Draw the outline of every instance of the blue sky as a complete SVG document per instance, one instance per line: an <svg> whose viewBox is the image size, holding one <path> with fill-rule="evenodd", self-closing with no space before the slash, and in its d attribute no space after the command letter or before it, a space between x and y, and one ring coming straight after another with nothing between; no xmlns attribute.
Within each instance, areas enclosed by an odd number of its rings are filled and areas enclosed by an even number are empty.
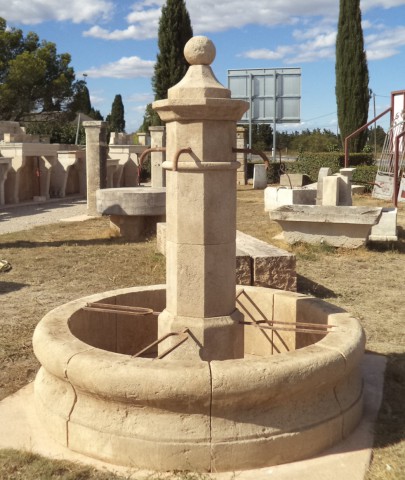
<svg viewBox="0 0 405 480"><path fill-rule="evenodd" d="M335 90L334 53L339 0L186 0L194 34L209 36L217 47L217 56L212 67L218 79L226 86L228 69L302 67L301 125L279 125L277 130L310 128L327 128L333 131L337 129ZM115 94L122 94L128 133L135 131L142 122L145 105L152 100L151 78L157 51L157 33L161 7L165 0L0 0L0 16L6 19L9 26L23 29L25 33L33 30L42 38L56 43L59 53L69 52L78 80L85 72L93 106L105 116L109 113ZM370 75L370 87L376 95L376 108L377 114L389 106L391 91L405 89L405 0L361 0L363 25ZM373 107L371 102L370 113L372 117ZM387 121L381 125L386 128Z"/></svg>

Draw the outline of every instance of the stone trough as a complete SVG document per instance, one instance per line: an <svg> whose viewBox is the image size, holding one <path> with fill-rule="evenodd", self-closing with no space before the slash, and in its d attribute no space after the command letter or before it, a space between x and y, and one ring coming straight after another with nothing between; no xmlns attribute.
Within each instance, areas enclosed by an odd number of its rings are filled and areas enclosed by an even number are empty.
<svg viewBox="0 0 405 480"><path fill-rule="evenodd" d="M360 372L365 340L360 323L346 312L320 300L295 293L254 286L235 286L236 220L236 183L238 164L234 151L236 122L248 108L248 102L231 99L230 91L218 83L210 67L215 55L215 47L207 37L194 37L185 46L185 56L191 66L181 82L169 90L168 99L152 104L167 126L166 174L167 192L166 286L160 285L105 292L68 303L47 314L37 326L33 339L34 351L42 366L35 380L35 399L40 418L54 440L77 452L116 464L151 470L185 470L203 472L243 470L290 462L311 456L342 440L356 427L362 415L363 382Z"/></svg>
<svg viewBox="0 0 405 480"><path fill-rule="evenodd" d="M156 223L165 221L166 215L166 189L163 187L129 187L127 188L118 188L100 189L96 191L96 195L97 209L100 214L110 216L110 228L114 235L120 236L129 241L139 241L144 240L150 233L156 233Z"/></svg>
<svg viewBox="0 0 405 480"><path fill-rule="evenodd" d="M287 205L270 211L270 218L280 224L283 230L283 239L291 244L302 242L314 244L324 243L335 247L352 248L357 248L365 244L372 226L377 224L382 212L382 208L376 207L342 206L302 205Z"/></svg>

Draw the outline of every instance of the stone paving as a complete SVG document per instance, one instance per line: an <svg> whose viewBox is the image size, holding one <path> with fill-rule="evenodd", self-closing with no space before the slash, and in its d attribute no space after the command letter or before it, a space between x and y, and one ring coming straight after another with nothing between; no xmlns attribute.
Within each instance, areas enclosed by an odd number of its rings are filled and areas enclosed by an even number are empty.
<svg viewBox="0 0 405 480"><path fill-rule="evenodd" d="M55 223L65 219L77 216L86 215L86 199L77 198L69 198L57 199L47 202L23 204L19 205L7 205L0 207L0 234L11 233L19 231L26 230L39 226Z"/></svg>

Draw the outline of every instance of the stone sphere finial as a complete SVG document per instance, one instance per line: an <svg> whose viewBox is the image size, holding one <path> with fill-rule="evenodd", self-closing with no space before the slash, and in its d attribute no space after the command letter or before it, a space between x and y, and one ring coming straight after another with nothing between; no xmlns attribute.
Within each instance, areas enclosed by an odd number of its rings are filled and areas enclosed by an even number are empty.
<svg viewBox="0 0 405 480"><path fill-rule="evenodd" d="M208 38L204 36L193 36L186 44L184 50L184 54L187 61L190 65L210 65L214 61L216 54L216 50L215 46L212 41Z"/></svg>

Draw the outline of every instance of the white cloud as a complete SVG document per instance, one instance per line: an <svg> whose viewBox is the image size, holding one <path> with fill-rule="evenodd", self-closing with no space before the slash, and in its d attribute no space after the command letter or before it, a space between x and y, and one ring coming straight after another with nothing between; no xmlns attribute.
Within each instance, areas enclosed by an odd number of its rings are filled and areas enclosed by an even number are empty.
<svg viewBox="0 0 405 480"><path fill-rule="evenodd" d="M379 60L391 57L399 53L400 53L400 48L405 46L405 27L403 26L393 28L386 28L383 30L379 29L377 33L372 33L365 36L365 40L368 60Z"/></svg>
<svg viewBox="0 0 405 480"><path fill-rule="evenodd" d="M321 59L330 59L334 58L336 37L336 29L327 22L321 22L316 25L311 25L306 29L294 30L293 38L300 43L289 45L282 45L277 47L274 51L262 49L248 51L243 53L242 56L255 59L274 60L281 60L288 64L297 64L315 61Z"/></svg>
<svg viewBox="0 0 405 480"><path fill-rule="evenodd" d="M403 0L362 0L361 5L362 11L366 11L373 8L378 8L378 7L382 8L387 9L400 6L405 5L405 1Z"/></svg>
<svg viewBox="0 0 405 480"><path fill-rule="evenodd" d="M118 30L109 31L96 25L92 27L88 30L83 33L84 36L99 38L107 40L142 40L155 37L155 29L151 30L143 25L138 26L134 25L130 25L127 29L123 30Z"/></svg>
<svg viewBox="0 0 405 480"><path fill-rule="evenodd" d="M92 78L99 78L103 77L108 78L124 78L128 79L131 78L150 77L153 75L154 61L144 60L136 56L129 57L123 57L117 61L106 64L99 67L92 67L86 70L86 73Z"/></svg>
<svg viewBox="0 0 405 480"><path fill-rule="evenodd" d="M94 0L90 1L76 0L71 0L63 2L59 0L0 0L0 16L4 18L9 22L15 22L25 24L36 24L51 20L55 21L71 21L75 23L88 22L108 19L112 13L114 8L114 2L111 0Z"/></svg>

